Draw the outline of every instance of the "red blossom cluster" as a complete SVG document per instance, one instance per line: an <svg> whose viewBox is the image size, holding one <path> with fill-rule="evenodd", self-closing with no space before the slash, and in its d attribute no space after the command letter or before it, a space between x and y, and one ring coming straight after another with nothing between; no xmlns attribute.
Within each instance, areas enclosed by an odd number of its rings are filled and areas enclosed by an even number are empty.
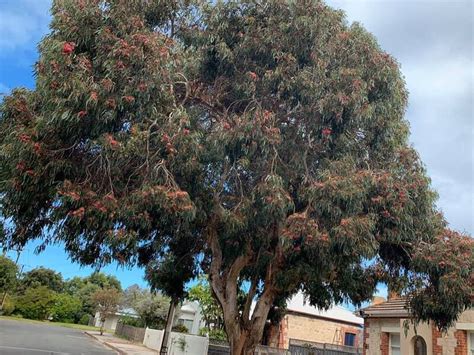
<svg viewBox="0 0 474 355"><path fill-rule="evenodd" d="M62 50L63 54L68 55L72 53L74 51L75 47L75 43L71 42L66 42L63 44L63 48Z"/></svg>

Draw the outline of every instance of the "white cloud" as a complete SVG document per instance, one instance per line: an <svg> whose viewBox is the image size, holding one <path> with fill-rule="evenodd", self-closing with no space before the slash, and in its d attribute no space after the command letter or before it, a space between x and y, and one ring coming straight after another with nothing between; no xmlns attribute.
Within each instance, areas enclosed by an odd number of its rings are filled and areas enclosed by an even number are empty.
<svg viewBox="0 0 474 355"><path fill-rule="evenodd" d="M0 3L0 55L5 55L9 54L13 51L22 50L36 50L34 46L44 35L48 30L48 26L50 19L49 11L51 4L50 0L2 0Z"/></svg>
<svg viewBox="0 0 474 355"><path fill-rule="evenodd" d="M396 0L328 0L330 5L345 10L349 21L359 21L377 38L383 49L392 54L400 63L410 93L407 117L411 125L411 140L423 160L432 179L433 186L439 193L438 205L453 228L474 234L473 222L474 218L474 128L473 85L474 79L472 2L468 0L436 1L420 0L410 1Z"/></svg>

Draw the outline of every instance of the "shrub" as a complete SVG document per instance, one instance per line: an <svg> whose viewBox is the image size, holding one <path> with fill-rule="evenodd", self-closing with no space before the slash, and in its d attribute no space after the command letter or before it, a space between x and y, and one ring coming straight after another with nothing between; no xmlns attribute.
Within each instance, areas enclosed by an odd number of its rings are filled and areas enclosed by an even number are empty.
<svg viewBox="0 0 474 355"><path fill-rule="evenodd" d="M182 333L188 333L188 329L185 325L181 324L179 324L175 325L172 329L172 331Z"/></svg>
<svg viewBox="0 0 474 355"><path fill-rule="evenodd" d="M17 297L16 301L15 312L20 314L25 318L41 320L47 319L51 314L53 308L55 304L56 294L45 286L41 286L39 287L26 290L25 294L21 296Z"/></svg>
<svg viewBox="0 0 474 355"><path fill-rule="evenodd" d="M2 315L6 315L7 316L12 314L15 309L15 306L14 299L7 295L4 302L3 307L0 312L1 312Z"/></svg>
<svg viewBox="0 0 474 355"><path fill-rule="evenodd" d="M73 296L66 294L58 294L56 296L54 305L51 313L53 321L60 322L73 323L77 316L81 312L82 306L82 302L77 298Z"/></svg>
<svg viewBox="0 0 474 355"><path fill-rule="evenodd" d="M91 316L87 314L85 314L79 319L78 324L84 325L88 325L90 320Z"/></svg>

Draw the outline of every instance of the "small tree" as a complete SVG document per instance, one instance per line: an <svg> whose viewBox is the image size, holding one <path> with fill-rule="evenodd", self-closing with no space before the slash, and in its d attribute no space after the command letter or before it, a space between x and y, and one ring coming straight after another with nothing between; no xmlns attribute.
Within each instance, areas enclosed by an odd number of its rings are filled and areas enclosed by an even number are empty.
<svg viewBox="0 0 474 355"><path fill-rule="evenodd" d="M100 330L100 334L103 335L104 327L107 316L115 314L118 310L118 308L122 298L122 293L114 288L106 288L97 290L92 296L92 301L95 306L100 318L101 323Z"/></svg>
<svg viewBox="0 0 474 355"><path fill-rule="evenodd" d="M126 307L130 307L136 311L145 327L161 329L165 325L169 307L170 299L158 293L153 293L146 289L142 289L137 285L133 285L124 290L124 299L123 303Z"/></svg>
<svg viewBox="0 0 474 355"><path fill-rule="evenodd" d="M199 303L205 324L208 331L215 330L223 330L223 315L222 310L215 298L213 297L211 288L208 282L205 278L200 278L198 283L193 286L189 289L188 296L187 298L192 301L196 301ZM218 333L217 331L212 333Z"/></svg>

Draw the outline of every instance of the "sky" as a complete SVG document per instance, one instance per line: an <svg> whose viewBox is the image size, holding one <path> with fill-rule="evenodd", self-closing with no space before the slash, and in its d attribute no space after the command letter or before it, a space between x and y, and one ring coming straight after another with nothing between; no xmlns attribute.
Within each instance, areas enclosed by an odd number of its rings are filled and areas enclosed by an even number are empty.
<svg viewBox="0 0 474 355"><path fill-rule="evenodd" d="M474 132L473 83L474 79L473 18L473 1L466 0L327 0L330 5L345 11L350 22L357 21L376 36L382 48L398 60L410 93L407 117L411 126L411 142L418 151L432 180L432 184L439 194L438 206L446 216L451 228L474 235ZM37 58L36 45L48 31L50 0L0 0L0 93L6 93L18 86L33 88L32 66ZM49 247L41 255L34 255L35 243L28 245L19 260L26 271L40 265L60 271L66 279L76 275L84 276L93 271L70 262L60 246ZM135 283L146 286L143 280L143 271L137 268L120 269L112 265L102 270L116 275L125 287ZM381 288L378 293L385 296L386 290Z"/></svg>

